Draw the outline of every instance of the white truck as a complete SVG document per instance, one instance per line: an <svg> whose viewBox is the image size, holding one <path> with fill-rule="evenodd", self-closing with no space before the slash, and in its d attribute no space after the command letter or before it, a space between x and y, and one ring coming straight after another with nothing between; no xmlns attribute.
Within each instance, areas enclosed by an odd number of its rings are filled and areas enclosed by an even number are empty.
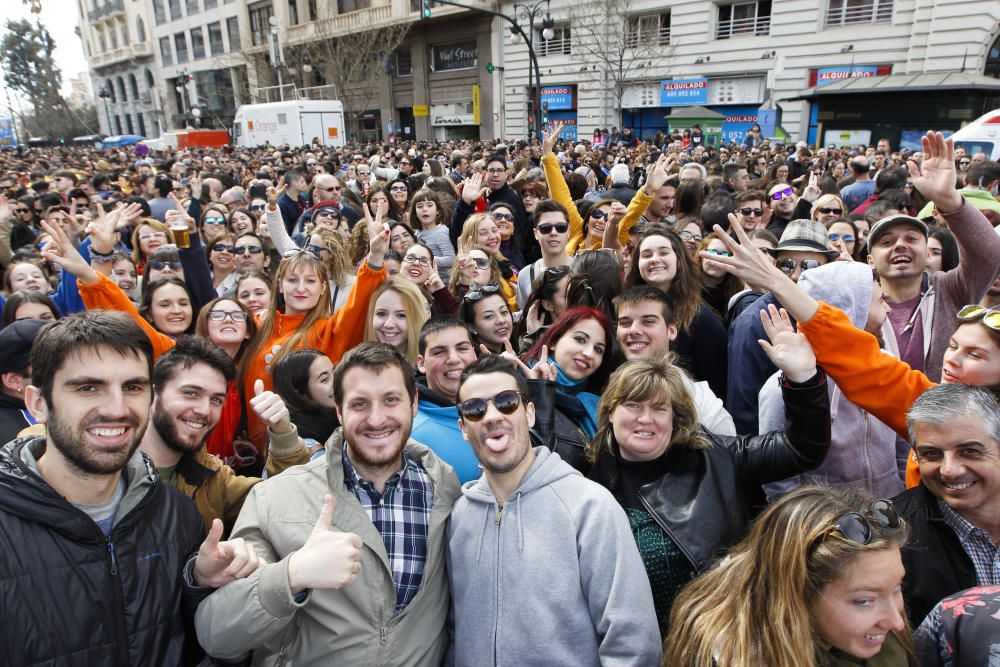
<svg viewBox="0 0 1000 667"><path fill-rule="evenodd" d="M268 144L272 146L288 145L295 147L318 143L322 145L339 147L345 144L345 126L342 102L323 100L294 100L290 101L243 105L237 110L234 118L233 137L236 146L253 147Z"/></svg>

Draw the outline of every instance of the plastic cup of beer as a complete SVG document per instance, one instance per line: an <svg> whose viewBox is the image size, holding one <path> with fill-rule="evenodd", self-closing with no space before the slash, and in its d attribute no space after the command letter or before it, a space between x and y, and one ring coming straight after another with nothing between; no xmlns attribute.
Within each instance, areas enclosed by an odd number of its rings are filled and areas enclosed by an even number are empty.
<svg viewBox="0 0 1000 667"><path fill-rule="evenodd" d="M171 224L169 228L173 235L175 244L178 248L190 248L190 228L183 222L176 222Z"/></svg>

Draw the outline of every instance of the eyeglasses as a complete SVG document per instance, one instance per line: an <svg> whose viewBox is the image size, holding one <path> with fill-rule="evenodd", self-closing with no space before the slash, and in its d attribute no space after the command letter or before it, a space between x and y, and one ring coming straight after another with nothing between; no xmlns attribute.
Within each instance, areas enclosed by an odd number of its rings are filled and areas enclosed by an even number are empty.
<svg viewBox="0 0 1000 667"><path fill-rule="evenodd" d="M776 192L770 195L771 199L776 201L780 201L784 197L794 197L794 192L793 188L789 187L782 190Z"/></svg>
<svg viewBox="0 0 1000 667"><path fill-rule="evenodd" d="M357 175L360 176L370 176L372 172L368 171L357 170Z"/></svg>
<svg viewBox="0 0 1000 667"><path fill-rule="evenodd" d="M869 517L879 526L886 529L895 530L899 529L901 525L901 520L891 501L883 499L879 499L872 502L866 513L856 512L848 512L841 515L835 520L834 525L819 537L810 550L815 549L821 542L834 533L838 533L844 538L856 544L863 545L869 545L873 538L873 524Z"/></svg>
<svg viewBox="0 0 1000 667"><path fill-rule="evenodd" d="M699 243L703 240L703 236L695 234L689 231L685 230L680 232L679 236L685 241L694 241Z"/></svg>
<svg viewBox="0 0 1000 667"><path fill-rule="evenodd" d="M513 222L514 218L513 214L501 213L492 213L491 216L495 221L502 221Z"/></svg>
<svg viewBox="0 0 1000 667"><path fill-rule="evenodd" d="M166 233L162 232L153 232L149 233L143 233L138 236L139 241L146 241L159 239L160 240L165 240L167 237Z"/></svg>
<svg viewBox="0 0 1000 667"><path fill-rule="evenodd" d="M248 317L247 313L241 310L233 311L212 310L208 312L208 319L215 321L224 321L227 317L231 319L235 322L245 322Z"/></svg>
<svg viewBox="0 0 1000 667"><path fill-rule="evenodd" d="M478 268L484 270L490 267L490 260L487 258L473 257L469 257L475 264Z"/></svg>
<svg viewBox="0 0 1000 667"><path fill-rule="evenodd" d="M406 254L403 258L403 263L413 264L417 264L423 267L429 267L432 260L429 258L415 255L411 254Z"/></svg>
<svg viewBox="0 0 1000 667"><path fill-rule="evenodd" d="M762 217L764 210L761 208L757 208L746 207L738 210L743 216L748 217L752 216L755 217Z"/></svg>
<svg viewBox="0 0 1000 667"><path fill-rule="evenodd" d="M404 185L394 185L389 188L391 192L407 192L408 188Z"/></svg>
<svg viewBox="0 0 1000 667"><path fill-rule="evenodd" d="M601 220L606 219L609 215L600 209L596 209L590 212L590 216L592 219Z"/></svg>
<svg viewBox="0 0 1000 667"><path fill-rule="evenodd" d="M485 417L489 403L492 403L496 410L505 415L510 415L516 412L521 403L521 393L515 390L506 390L498 393L492 397L483 399L477 398L469 399L458 404L458 411L463 420L470 422L478 422Z"/></svg>
<svg viewBox="0 0 1000 667"><path fill-rule="evenodd" d="M265 204L260 204L256 205L251 205L248 209L252 212L256 212L265 210L266 206Z"/></svg>
<svg viewBox="0 0 1000 667"><path fill-rule="evenodd" d="M204 224L209 225L223 225L226 223L225 218L221 217L206 217L204 220Z"/></svg>
<svg viewBox="0 0 1000 667"><path fill-rule="evenodd" d="M506 169L499 169L493 168L495 169L487 169L486 172L491 175L499 175L504 174L506 173Z"/></svg>
<svg viewBox="0 0 1000 667"><path fill-rule="evenodd" d="M560 234L568 232L569 228L569 223L543 223L536 226L539 233L543 235L548 235L554 231Z"/></svg>
<svg viewBox="0 0 1000 667"><path fill-rule="evenodd" d="M975 304L964 306L957 314L957 319L961 322L969 322L981 320L983 325L995 331L1000 331L1000 310L989 308Z"/></svg>
<svg viewBox="0 0 1000 667"><path fill-rule="evenodd" d="M180 271L182 267L181 263L178 261L170 261L166 262L159 260L149 260L147 263L147 267L151 270L160 271L168 269L172 271Z"/></svg>
<svg viewBox="0 0 1000 667"><path fill-rule="evenodd" d="M317 211L313 214L314 219L327 218L339 219L341 217L340 212L334 209L330 208L324 208Z"/></svg>
<svg viewBox="0 0 1000 667"><path fill-rule="evenodd" d="M729 251L708 248L704 251L710 254L725 257L733 257L733 253Z"/></svg>
<svg viewBox="0 0 1000 667"><path fill-rule="evenodd" d="M323 251L330 251L323 246L310 243L307 243L303 248L304 251L312 254L317 257L321 257Z"/></svg>
<svg viewBox="0 0 1000 667"><path fill-rule="evenodd" d="M828 233L828 239L833 242L839 241L843 241L847 243L855 242L855 237L850 234L846 234Z"/></svg>
<svg viewBox="0 0 1000 667"><path fill-rule="evenodd" d="M481 287L476 287L474 282L472 287L464 296L465 300L472 302L478 301L487 296L499 292L500 288L499 284L495 282L491 283L487 283Z"/></svg>
<svg viewBox="0 0 1000 667"><path fill-rule="evenodd" d="M971 164L971 160L960 160L959 163L960 165L964 165L966 166Z"/></svg>
<svg viewBox="0 0 1000 667"><path fill-rule="evenodd" d="M215 243L212 247L212 251L217 252L227 252L233 255L235 248L235 246L231 244Z"/></svg>
<svg viewBox="0 0 1000 667"><path fill-rule="evenodd" d="M843 213L842 209L838 208L828 208L825 207L817 209L819 213L824 214L834 214L839 215Z"/></svg>
<svg viewBox="0 0 1000 667"><path fill-rule="evenodd" d="M27 208L16 208L14 209L15 213L23 214L24 213L32 213L31 209Z"/></svg>
<svg viewBox="0 0 1000 667"><path fill-rule="evenodd" d="M408 161L402 161L398 164L400 164L400 166L410 166L412 163Z"/></svg>
<svg viewBox="0 0 1000 667"><path fill-rule="evenodd" d="M235 247L234 252L235 255L252 254L261 254L263 250L262 246L253 245L249 246Z"/></svg>
<svg viewBox="0 0 1000 667"><path fill-rule="evenodd" d="M794 273L797 268L801 268L804 271L815 268L820 267L820 261L813 259L805 259L797 261L793 259L782 259L777 262L777 266L781 271L787 275Z"/></svg>

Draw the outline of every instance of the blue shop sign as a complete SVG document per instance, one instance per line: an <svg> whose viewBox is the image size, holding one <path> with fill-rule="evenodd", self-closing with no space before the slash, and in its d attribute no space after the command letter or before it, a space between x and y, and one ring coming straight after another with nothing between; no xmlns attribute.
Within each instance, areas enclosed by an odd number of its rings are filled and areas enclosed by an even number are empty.
<svg viewBox="0 0 1000 667"><path fill-rule="evenodd" d="M690 78L690 79L661 80L660 97L660 106L683 106L702 105L707 104L708 78Z"/></svg>
<svg viewBox="0 0 1000 667"><path fill-rule="evenodd" d="M732 142L741 144L754 123L758 123L759 106L716 106L708 107L712 110L725 115L726 119L722 124L722 146Z"/></svg>
<svg viewBox="0 0 1000 667"><path fill-rule="evenodd" d="M558 121L564 123L564 128L560 136L560 138L574 142L578 140L578 132L577 115L576 111L558 111L549 113L550 124Z"/></svg>
<svg viewBox="0 0 1000 667"><path fill-rule="evenodd" d="M570 110L575 108L573 100L573 86L543 86L540 91L540 102L547 103L549 111L560 110Z"/></svg>

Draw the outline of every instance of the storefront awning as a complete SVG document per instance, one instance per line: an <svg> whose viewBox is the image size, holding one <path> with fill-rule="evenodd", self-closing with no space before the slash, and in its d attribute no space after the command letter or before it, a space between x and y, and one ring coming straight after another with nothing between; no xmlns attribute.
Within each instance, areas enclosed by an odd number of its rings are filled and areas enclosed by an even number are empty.
<svg viewBox="0 0 1000 667"><path fill-rule="evenodd" d="M850 78L820 87L808 88L797 95L779 100L786 101L814 100L821 97L872 94L939 92L952 90L965 92L978 91L1000 94L1000 79L972 73L958 72L942 72L938 73L897 74L886 76L875 76Z"/></svg>

